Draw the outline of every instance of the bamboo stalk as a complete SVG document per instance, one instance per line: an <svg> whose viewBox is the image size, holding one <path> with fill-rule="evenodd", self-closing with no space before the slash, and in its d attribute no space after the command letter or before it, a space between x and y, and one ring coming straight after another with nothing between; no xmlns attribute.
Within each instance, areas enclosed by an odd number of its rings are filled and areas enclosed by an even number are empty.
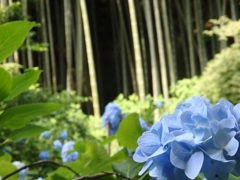
<svg viewBox="0 0 240 180"><path fill-rule="evenodd" d="M169 27L169 23L167 11L166 0L161 0L162 12L163 21L164 33L165 38L166 42L165 44L167 49L166 52L167 52L167 56L169 68L170 78L170 85L174 85L176 81L176 74L175 69L176 71L175 65L174 58L173 58L172 45L170 34L169 31L170 33Z"/></svg>
<svg viewBox="0 0 240 180"><path fill-rule="evenodd" d="M52 89L55 94L57 91L57 78L56 71L57 67L56 69L55 56L54 47L55 47L53 39L52 23L51 16L50 5L49 0L45 0L46 4L46 8L48 29L49 44L51 45L49 46L50 52L50 59L51 63L52 77L51 75L52 83L52 88L54 89Z"/></svg>
<svg viewBox="0 0 240 180"><path fill-rule="evenodd" d="M139 35L140 39L141 51L143 66L143 72L145 76L144 77L145 93L148 93L150 89L150 84L148 78L149 71L147 67L148 67L148 59L146 47L145 33L144 28L145 26L142 15L142 6L140 1L136 1L136 13L137 17L139 24L138 22L139 28Z"/></svg>
<svg viewBox="0 0 240 180"><path fill-rule="evenodd" d="M72 25L71 20L72 22L71 13L71 6L70 2L65 0L64 3L64 25L65 33L66 51L66 61L67 65L66 84L66 90L68 91L72 90L72 79L73 81L72 72L72 40L71 31Z"/></svg>
<svg viewBox="0 0 240 180"><path fill-rule="evenodd" d="M153 2L154 8L154 15L156 26L156 30L158 46L158 52L160 64L161 80L162 84L163 94L165 100L168 100L169 96L168 87L168 81L167 70L165 54L164 48L164 44L163 35L161 19L160 14L160 5L158 0L154 0Z"/></svg>
<svg viewBox="0 0 240 180"><path fill-rule="evenodd" d="M49 57L49 53L50 52L46 51L44 53L43 51L44 61L43 59L44 74L44 78L43 82L44 82L46 88L49 90L51 89L51 73ZM40 0L40 8L41 20L42 34L42 38L43 42L48 42L47 35L46 22L45 7L44 0Z"/></svg>
<svg viewBox="0 0 240 180"><path fill-rule="evenodd" d="M156 53L156 47L154 34L153 25L152 19L153 19L151 12L152 12L151 7L150 1L146 0L144 2L144 10L146 19L147 27L147 33L149 42L151 66L152 81L153 97L154 101L156 101L160 93L159 75L158 68Z"/></svg>
<svg viewBox="0 0 240 180"><path fill-rule="evenodd" d="M80 2L78 1L76 1L76 5L77 4L75 8L76 14L76 32L75 49L75 55L76 73L76 87L78 95L82 96L83 76L83 61L84 57L83 53L84 49L83 30L81 12L80 6Z"/></svg>
<svg viewBox="0 0 240 180"><path fill-rule="evenodd" d="M87 52L88 64L90 80L91 89L92 95L93 107L93 111L95 116L100 117L99 96L98 98L98 89L96 75L94 59L92 46L90 30L88 16L87 12L86 1L84 0L80 0L80 7L82 15L83 27L84 29L85 41Z"/></svg>
<svg viewBox="0 0 240 180"><path fill-rule="evenodd" d="M192 19L191 3L191 0L186 0L185 3L186 24L187 32L188 48L189 59L190 63L190 67L191 77L195 76L196 74L196 65L194 49L193 36Z"/></svg>
<svg viewBox="0 0 240 180"><path fill-rule="evenodd" d="M203 28L202 13L201 0L194 0L194 6L195 16L197 31L198 50L198 53L200 64L201 73L203 71L207 61L206 50L205 41L204 43L203 36Z"/></svg>
<svg viewBox="0 0 240 180"><path fill-rule="evenodd" d="M29 68L33 67L33 59L31 47L30 42L30 38L29 33L26 39L27 56L28 67L31 67ZM22 4L23 12L24 20L27 20L27 13L28 7L27 0L22 0Z"/></svg>
<svg viewBox="0 0 240 180"><path fill-rule="evenodd" d="M136 73L138 90L138 94L141 100L144 100L145 96L145 90L143 72L142 59L140 49L141 51L139 39L138 27L136 17L135 7L134 0L128 0L129 10L130 17L131 21L131 27L133 42L135 59Z"/></svg>

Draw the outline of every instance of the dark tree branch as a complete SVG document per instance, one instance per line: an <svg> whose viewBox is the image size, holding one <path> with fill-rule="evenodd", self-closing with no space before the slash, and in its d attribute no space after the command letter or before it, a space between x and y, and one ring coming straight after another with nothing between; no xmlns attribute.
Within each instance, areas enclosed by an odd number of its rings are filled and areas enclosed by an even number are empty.
<svg viewBox="0 0 240 180"><path fill-rule="evenodd" d="M17 170L12 172L12 173L7 174L6 176L1 179L4 180L10 177L24 169L29 168L40 165L45 164L51 164L61 167L65 168L72 172L77 176L81 176L77 173L79 172L77 172L70 167L54 161L48 160L40 160L42 161L38 161L28 165L24 166L21 168L17 169Z"/></svg>

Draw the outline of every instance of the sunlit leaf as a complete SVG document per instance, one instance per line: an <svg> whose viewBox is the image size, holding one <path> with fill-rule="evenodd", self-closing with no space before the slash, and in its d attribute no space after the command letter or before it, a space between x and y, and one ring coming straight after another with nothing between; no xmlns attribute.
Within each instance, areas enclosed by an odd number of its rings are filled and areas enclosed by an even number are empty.
<svg viewBox="0 0 240 180"><path fill-rule="evenodd" d="M2 68L0 68L0 81L1 79L0 88L0 101L1 101L6 98L9 94L12 87L12 78L10 74L5 70Z"/></svg>
<svg viewBox="0 0 240 180"><path fill-rule="evenodd" d="M40 126L34 125L26 125L25 127L18 129L15 130L7 137L12 140L17 140L21 138L25 138L27 137L29 138L38 136L41 132L46 131L46 128Z"/></svg>
<svg viewBox="0 0 240 180"><path fill-rule="evenodd" d="M2 25L0 25L0 30L1 34L0 39L0 62L1 62L10 55L21 46L25 39L29 31L35 26L36 26L36 23L24 21L15 21L13 22L9 22Z"/></svg>
<svg viewBox="0 0 240 180"><path fill-rule="evenodd" d="M13 78L13 81L12 88L9 95L5 100L9 100L15 97L25 91L33 84L37 82L42 71L33 69L28 69L25 73Z"/></svg>
<svg viewBox="0 0 240 180"><path fill-rule="evenodd" d="M14 129L20 128L26 125L27 122L36 117L48 114L61 108L61 105L54 103L31 103L33 104L18 105L20 106L13 107L6 110L0 115L0 126L9 128Z"/></svg>
<svg viewBox="0 0 240 180"><path fill-rule="evenodd" d="M137 141L139 137L140 137L143 132L142 128L141 127L139 122L139 118L138 114L134 114L136 113L128 115L126 118L124 118L120 124L119 128L116 134L117 139L120 145L126 147L127 147L134 151L136 149L137 145Z"/></svg>

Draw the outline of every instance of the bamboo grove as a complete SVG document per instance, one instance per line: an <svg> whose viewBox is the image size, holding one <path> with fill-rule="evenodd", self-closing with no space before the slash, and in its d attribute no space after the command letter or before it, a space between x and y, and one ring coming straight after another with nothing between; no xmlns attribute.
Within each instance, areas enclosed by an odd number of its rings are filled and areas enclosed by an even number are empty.
<svg viewBox="0 0 240 180"><path fill-rule="evenodd" d="M146 94L150 94L156 99L160 93L167 100L169 96L169 87L175 84L179 79L192 77L201 74L207 62L218 52L230 43L225 41L219 42L216 37L207 37L202 31L212 28L209 19L216 19L224 15L234 20L239 19L239 0L57 0L52 1L46 0L1 0L1 23L21 19L38 22L40 26L34 29L27 39L24 46L6 61L20 63L26 68L37 66L44 72L40 82L43 87L53 92L64 90L75 90L80 96L92 96L93 108L93 113L99 116L104 105L115 98L120 92L126 96L133 93L137 93L142 100ZM6 11L11 12L6 16Z"/></svg>

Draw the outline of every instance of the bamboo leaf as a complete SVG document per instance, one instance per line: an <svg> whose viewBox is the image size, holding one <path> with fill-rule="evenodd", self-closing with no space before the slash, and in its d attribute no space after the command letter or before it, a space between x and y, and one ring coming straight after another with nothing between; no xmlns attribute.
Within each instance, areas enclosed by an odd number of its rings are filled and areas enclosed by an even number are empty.
<svg viewBox="0 0 240 180"><path fill-rule="evenodd" d="M10 55L17 49L21 46L25 39L29 31L35 26L36 26L36 23L24 21L16 21L12 22L6 23L0 26L0 34L1 32L0 41L0 62L1 62Z"/></svg>

